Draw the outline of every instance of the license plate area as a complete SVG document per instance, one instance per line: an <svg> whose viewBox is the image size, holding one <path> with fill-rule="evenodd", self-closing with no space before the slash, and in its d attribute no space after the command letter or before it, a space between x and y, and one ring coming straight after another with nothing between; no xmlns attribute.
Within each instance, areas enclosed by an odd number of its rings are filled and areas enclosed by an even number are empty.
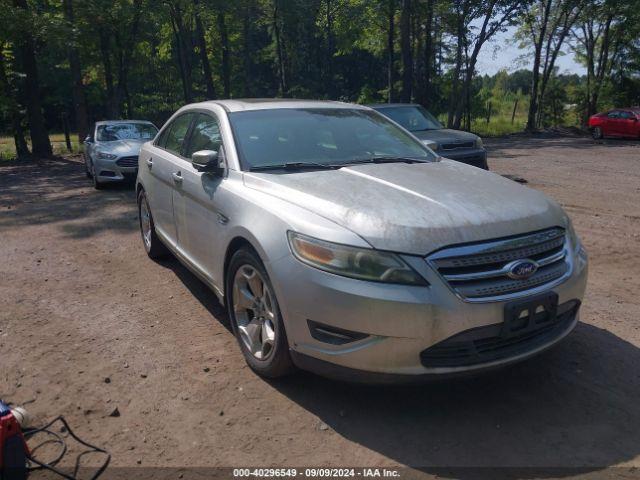
<svg viewBox="0 0 640 480"><path fill-rule="evenodd" d="M509 338L526 334L548 326L557 321L558 299L558 295L553 292L548 293L516 302L512 302L505 305L504 316L504 320L501 332L502 338Z"/></svg>

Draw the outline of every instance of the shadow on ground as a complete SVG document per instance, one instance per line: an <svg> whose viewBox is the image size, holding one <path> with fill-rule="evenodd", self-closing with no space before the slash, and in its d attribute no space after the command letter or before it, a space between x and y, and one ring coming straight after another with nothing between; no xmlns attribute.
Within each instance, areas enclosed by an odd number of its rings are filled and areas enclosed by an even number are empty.
<svg viewBox="0 0 640 480"><path fill-rule="evenodd" d="M94 190L90 180L86 177L83 164L76 159L57 157L52 159L9 162L0 166L0 230L22 226L38 225L61 222L60 228L66 235L77 238L88 237L106 230L127 232L137 228L137 216L133 184L129 182L110 185L103 191Z"/></svg>
<svg viewBox="0 0 640 480"><path fill-rule="evenodd" d="M616 148L623 147L640 147L640 141L632 139L605 139L595 140L586 136L562 136L550 134L540 134L536 135L516 135L500 138L490 138L486 140L485 146L489 154L489 160L493 157L499 157L505 159L516 158L516 156L504 150L524 150L529 149L538 150L562 148L582 150L598 147Z"/></svg>
<svg viewBox="0 0 640 480"><path fill-rule="evenodd" d="M518 477L544 476L543 468L571 467L565 473L571 474L613 465L634 459L640 452L640 408L637 403L640 393L640 377L636 365L640 364L640 350L609 332L586 324L580 324L575 332L556 348L521 365L475 378L435 383L416 387L370 387L339 384L306 373L274 384L275 388L311 412L344 437L379 453L401 464L417 467L434 474L445 475L438 467L537 467L518 471ZM456 470L455 477L474 476L474 470ZM559 471L547 472L556 477Z"/></svg>
<svg viewBox="0 0 640 480"><path fill-rule="evenodd" d="M605 330L581 322L574 332L558 346L529 361L512 367L471 378L434 382L419 386L366 386L336 382L303 372L281 380L268 382L271 386L319 418L337 433L398 463L446 478L544 478L584 474L632 460L640 453L640 408L636 400L640 397L640 349ZM161 263L171 269L216 319L230 330L226 312L208 288L173 258Z"/></svg>

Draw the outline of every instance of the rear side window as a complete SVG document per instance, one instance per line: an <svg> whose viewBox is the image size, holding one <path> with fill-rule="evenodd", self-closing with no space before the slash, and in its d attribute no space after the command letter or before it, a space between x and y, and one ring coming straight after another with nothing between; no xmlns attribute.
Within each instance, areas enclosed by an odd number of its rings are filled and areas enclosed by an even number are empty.
<svg viewBox="0 0 640 480"><path fill-rule="evenodd" d="M177 155L181 155L183 150L183 145L192 120L195 114L191 113L186 113L176 118L167 128L159 140L158 145Z"/></svg>
<svg viewBox="0 0 640 480"><path fill-rule="evenodd" d="M609 117L607 118L620 118L620 112L618 111L611 111L613 112L609 112L607 116Z"/></svg>
<svg viewBox="0 0 640 480"><path fill-rule="evenodd" d="M220 151L221 139L219 124L216 118L210 115L200 113L197 115L190 138L189 145L184 155L189 159L193 153L198 151L205 150Z"/></svg>

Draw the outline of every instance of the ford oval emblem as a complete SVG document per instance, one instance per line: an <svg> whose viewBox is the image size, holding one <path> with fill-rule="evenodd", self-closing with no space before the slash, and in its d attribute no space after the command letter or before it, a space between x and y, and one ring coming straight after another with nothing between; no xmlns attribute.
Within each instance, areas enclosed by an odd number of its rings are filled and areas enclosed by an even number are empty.
<svg viewBox="0 0 640 480"><path fill-rule="evenodd" d="M507 274L510 278L519 280L523 280L528 278L532 276L538 270L539 266L534 260L524 259L520 260L517 260L507 265Z"/></svg>

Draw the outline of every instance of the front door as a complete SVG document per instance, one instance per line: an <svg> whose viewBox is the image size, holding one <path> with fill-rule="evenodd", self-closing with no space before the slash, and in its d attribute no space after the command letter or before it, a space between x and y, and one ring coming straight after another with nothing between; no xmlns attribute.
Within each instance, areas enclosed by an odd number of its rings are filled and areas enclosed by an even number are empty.
<svg viewBox="0 0 640 480"><path fill-rule="evenodd" d="M191 113L186 113L177 117L164 129L153 148L149 150L149 154L140 159L140 168L148 169L152 180L145 187L153 215L156 228L161 237L175 247L177 243L177 232L174 219L173 204L173 193L175 188L179 188L175 173L183 163L182 156L186 137L195 114Z"/></svg>
<svg viewBox="0 0 640 480"><path fill-rule="evenodd" d="M216 277L216 262L221 261L218 252L220 233L226 222L226 218L221 208L225 194L223 186L225 179L216 173L197 171L189 160L194 152L205 150L219 151L219 155L224 156L218 120L213 113L198 113L185 148L184 159L176 173L181 177L173 194L173 203L178 239L178 249L182 255L214 285L222 288L222 279Z"/></svg>

